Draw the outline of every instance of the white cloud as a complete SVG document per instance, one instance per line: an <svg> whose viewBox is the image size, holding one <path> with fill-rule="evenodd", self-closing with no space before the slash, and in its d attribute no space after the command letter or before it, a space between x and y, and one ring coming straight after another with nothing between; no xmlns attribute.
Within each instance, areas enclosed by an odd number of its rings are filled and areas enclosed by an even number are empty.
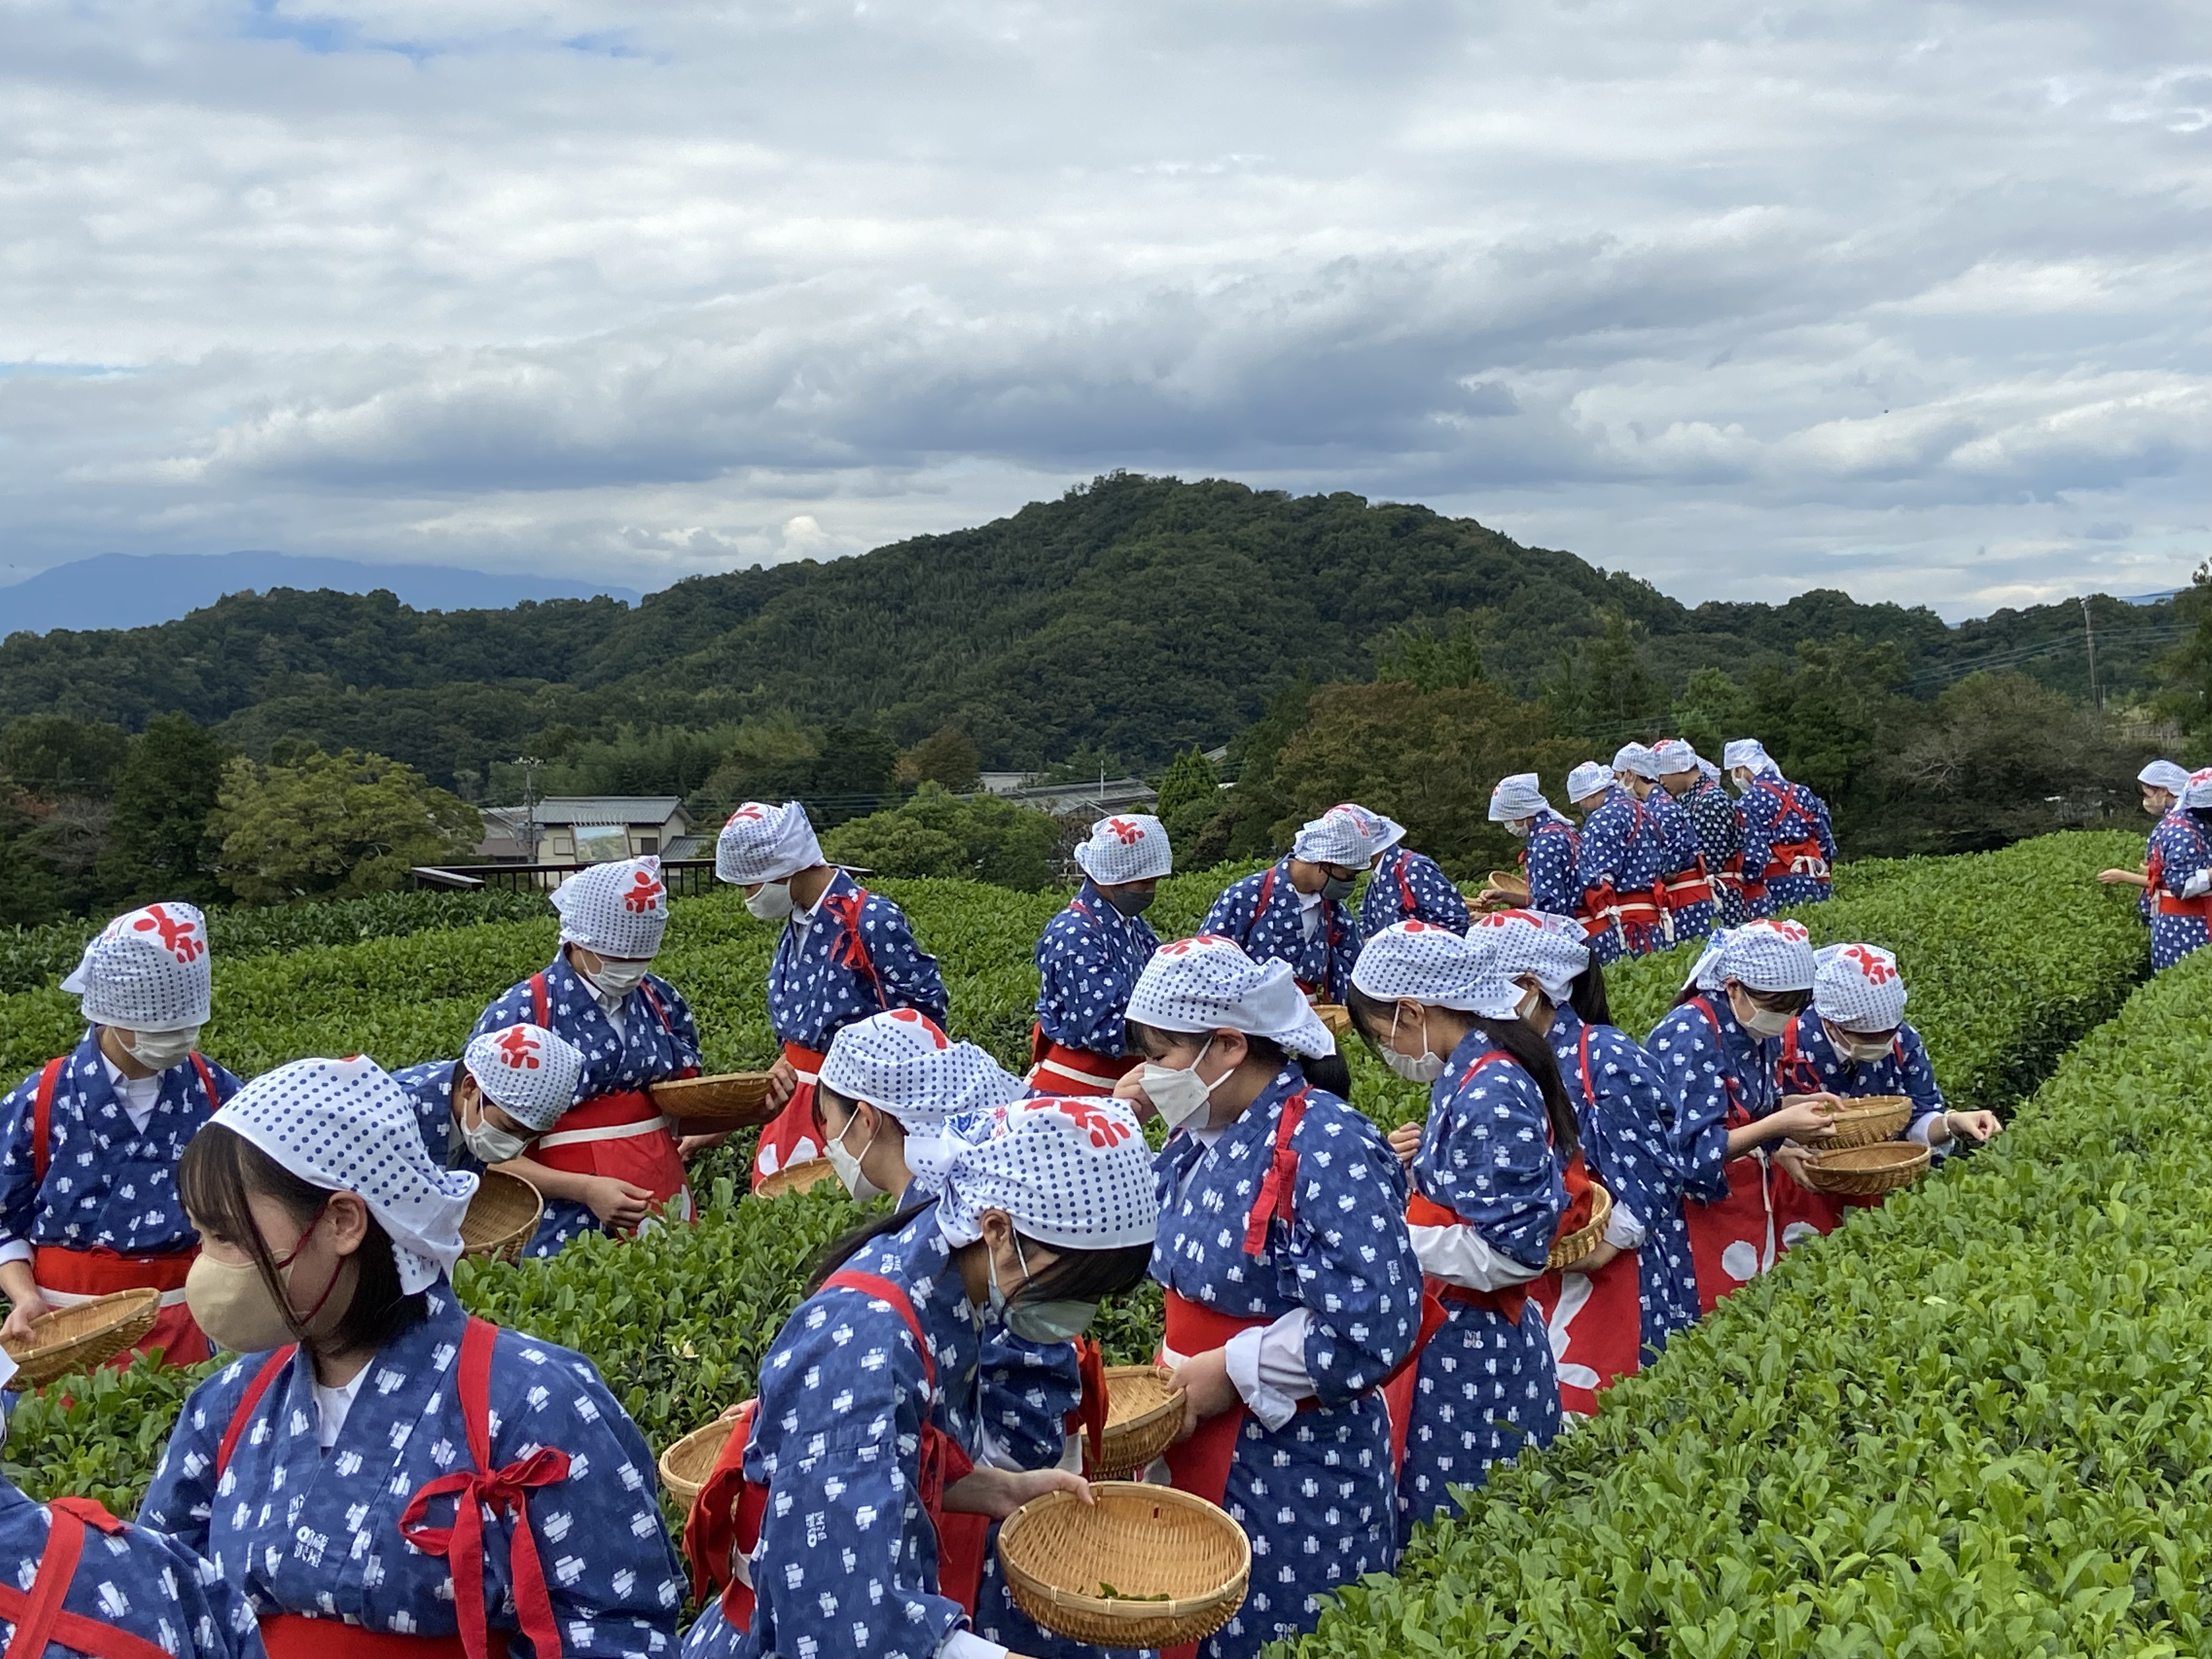
<svg viewBox="0 0 2212 1659"><path fill-rule="evenodd" d="M1780 595L1816 583L1972 611L2015 592L2171 586L2207 551L2206 126L2212 45L2201 9L1842 3L1824 9L1316 0L857 5L489 0L59 4L0 12L0 483L19 568L98 551L265 548L592 574L647 586L691 570L840 552L993 516L1116 465L1430 501L1697 597Z"/></svg>

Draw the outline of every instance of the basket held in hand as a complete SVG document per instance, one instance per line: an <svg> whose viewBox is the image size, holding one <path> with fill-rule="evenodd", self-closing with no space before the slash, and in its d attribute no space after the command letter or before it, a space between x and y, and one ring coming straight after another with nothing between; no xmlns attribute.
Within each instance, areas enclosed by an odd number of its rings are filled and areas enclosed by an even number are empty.
<svg viewBox="0 0 2212 1659"><path fill-rule="evenodd" d="M543 1214L543 1199L534 1185L524 1178L489 1168L483 1172L477 1192L471 1197L460 1227L465 1257L511 1261L515 1261L537 1229Z"/></svg>
<svg viewBox="0 0 2212 1659"><path fill-rule="evenodd" d="M1810 1160L1802 1183L1812 1191L1834 1194L1870 1197L1907 1187L1927 1171L1931 1159L1929 1149L1912 1142L1883 1141L1867 1146L1818 1154Z"/></svg>
<svg viewBox="0 0 2212 1659"><path fill-rule="evenodd" d="M1225 1625L1244 1601L1252 1563L1249 1540L1237 1523L1218 1506L1176 1489L1134 1482L1093 1482L1094 1504L1085 1505L1070 1492L1054 1491L1023 1505L1000 1528L998 1551L1009 1587L1022 1610L1043 1628L1077 1641L1114 1649L1152 1649L1201 1640Z"/></svg>
<svg viewBox="0 0 2212 1659"><path fill-rule="evenodd" d="M769 1123L777 1114L768 1103L769 1073L738 1073L656 1082L648 1086L652 1099L665 1115L691 1125L712 1125L716 1131Z"/></svg>
<svg viewBox="0 0 2212 1659"><path fill-rule="evenodd" d="M19 1367L9 1386L20 1389L37 1387L66 1376L90 1371L137 1344L154 1327L161 1310L161 1291L151 1288L137 1288L112 1293L43 1315L31 1322L27 1340L9 1340L4 1346Z"/></svg>
<svg viewBox="0 0 2212 1659"><path fill-rule="evenodd" d="M1833 1136L1815 1138L1803 1144L1821 1155L1893 1139L1910 1124L1911 1100L1903 1096L1871 1096L1850 1098L1844 1108L1831 1115L1828 1120L1836 1128Z"/></svg>
<svg viewBox="0 0 2212 1659"><path fill-rule="evenodd" d="M1593 1203L1590 1218L1582 1228L1554 1240L1547 1256L1547 1267L1555 1270L1569 1269L1594 1252L1602 1239L1613 1210L1613 1202L1607 1189L1593 1178L1591 1184Z"/></svg>
<svg viewBox="0 0 2212 1659"><path fill-rule="evenodd" d="M1170 1384L1170 1371L1159 1366L1107 1367L1104 1373L1108 1399L1108 1414L1095 1479L1115 1479L1136 1474L1164 1453L1176 1438L1185 1416L1185 1394Z"/></svg>

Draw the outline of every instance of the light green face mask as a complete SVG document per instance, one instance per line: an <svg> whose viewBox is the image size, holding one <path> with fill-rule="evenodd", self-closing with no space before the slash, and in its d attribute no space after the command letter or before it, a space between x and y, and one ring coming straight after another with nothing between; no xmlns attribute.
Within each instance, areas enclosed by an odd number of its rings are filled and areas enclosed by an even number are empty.
<svg viewBox="0 0 2212 1659"><path fill-rule="evenodd" d="M1010 1303L998 1281L995 1256L988 1259L990 1305L993 1316L1019 1340L1042 1347L1070 1342L1083 1333L1095 1318L1097 1304L1073 1298L1030 1299ZM1018 1234L1014 1244L1026 1279L1029 1272Z"/></svg>

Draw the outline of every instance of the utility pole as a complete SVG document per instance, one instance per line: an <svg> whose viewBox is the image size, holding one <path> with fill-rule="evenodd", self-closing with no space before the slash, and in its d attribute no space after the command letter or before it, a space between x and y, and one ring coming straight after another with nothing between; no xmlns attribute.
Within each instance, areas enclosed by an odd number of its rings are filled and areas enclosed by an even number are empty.
<svg viewBox="0 0 2212 1659"><path fill-rule="evenodd" d="M2083 614L2087 651L2088 670L2094 709L2100 715L2102 711L2101 694L2098 680L2094 647L2094 625L2087 595L2078 599Z"/></svg>

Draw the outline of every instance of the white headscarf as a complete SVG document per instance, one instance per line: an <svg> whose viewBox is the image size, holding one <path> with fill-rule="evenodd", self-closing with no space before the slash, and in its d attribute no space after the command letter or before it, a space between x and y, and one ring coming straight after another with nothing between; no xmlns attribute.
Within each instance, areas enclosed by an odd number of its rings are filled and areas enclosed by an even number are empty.
<svg viewBox="0 0 2212 1659"><path fill-rule="evenodd" d="M487 1098L520 1121L541 1133L550 1130L560 1117L576 1103L578 1085L584 1063L584 1055L562 1035L526 1022L473 1036L465 1049L464 1062Z"/></svg>
<svg viewBox="0 0 2212 1659"><path fill-rule="evenodd" d="M1729 979L1759 992L1807 990L1813 986L1816 967L1808 931L1794 920L1761 918L1734 928L1716 929L1686 983L1703 990L1720 990Z"/></svg>
<svg viewBox="0 0 2212 1659"><path fill-rule="evenodd" d="M927 1016L909 1008L880 1012L839 1029L820 1067L819 1082L840 1097L872 1104L890 1114L910 1133L935 1134L951 1116L976 1109L1000 1106L1024 1096L1024 1082L1006 1073L989 1054L972 1042L951 1041Z"/></svg>
<svg viewBox="0 0 2212 1659"><path fill-rule="evenodd" d="M1747 769L1755 776L1765 775L1781 776L1780 768L1768 755L1759 740L1753 738L1729 741L1724 747L1723 764L1725 770L1731 773L1740 769Z"/></svg>
<svg viewBox="0 0 2212 1659"><path fill-rule="evenodd" d="M1901 1023L1908 995L1893 953L1863 943L1822 946L1814 953L1817 965L1813 987L1813 1005L1821 1018L1855 1034L1894 1030Z"/></svg>
<svg viewBox="0 0 2212 1659"><path fill-rule="evenodd" d="M2179 798L2188 786L2191 775L2187 769L2169 760L2155 759L2148 763L2138 774L2138 781L2144 786L2165 790Z"/></svg>
<svg viewBox="0 0 2212 1659"><path fill-rule="evenodd" d="M1552 810L1541 792L1539 774L1532 772L1506 775L1493 787L1486 815L1491 822L1517 822Z"/></svg>
<svg viewBox="0 0 2212 1659"><path fill-rule="evenodd" d="M1169 838L1160 820L1153 815L1133 814L1111 817L1094 824L1088 838L1074 848L1074 861L1093 881L1108 885L1162 878L1171 873L1172 860Z"/></svg>
<svg viewBox="0 0 2212 1659"><path fill-rule="evenodd" d="M82 1015L88 1023L149 1033L182 1030L206 1024L211 1011L211 973L205 921L200 911L187 903L165 901L116 917L88 943L78 967L60 984L62 991L80 995Z"/></svg>
<svg viewBox="0 0 2212 1659"><path fill-rule="evenodd" d="M1412 920L1387 927L1364 942L1352 970L1352 984L1365 995L1387 1002L1407 999L1429 1006L1449 1008L1494 1018L1515 1018L1522 994L1512 982L1496 954L1472 936Z"/></svg>
<svg viewBox="0 0 2212 1659"><path fill-rule="evenodd" d="M215 1113L210 1122L234 1131L296 1177L320 1188L357 1193L391 1239L403 1294L425 1290L449 1271L464 1249L459 1226L478 1182L476 1175L442 1169L432 1161L406 1091L372 1060L358 1056L344 1060L314 1058L290 1061L254 1079Z"/></svg>
<svg viewBox="0 0 2212 1659"><path fill-rule="evenodd" d="M979 1239L983 1212L994 1208L1006 1212L1021 1235L1060 1249L1104 1249L1151 1244L1157 1231L1158 1201L1152 1155L1137 1121L1122 1102L1104 1098L1039 1098L1021 1099L963 1120L964 1138L954 1144L944 1174L938 1224L947 1242L957 1249Z"/></svg>
<svg viewBox="0 0 2212 1659"><path fill-rule="evenodd" d="M567 878L550 896L561 921L561 939L614 960L649 961L659 951L669 920L668 899L658 856L649 855L592 866Z"/></svg>
<svg viewBox="0 0 2212 1659"><path fill-rule="evenodd" d="M1651 752L1662 775L1701 770L1703 763L1688 741L1680 738L1667 738L1654 746Z"/></svg>
<svg viewBox="0 0 2212 1659"><path fill-rule="evenodd" d="M1613 771L1603 764L1593 761L1579 763L1569 773L1565 791L1571 803L1578 803L1590 796L1601 793L1616 782Z"/></svg>
<svg viewBox="0 0 2212 1659"><path fill-rule="evenodd" d="M1629 743L1618 750L1611 765L1615 775L1631 774L1654 781L1660 776L1661 769L1657 758L1653 750L1639 743Z"/></svg>
<svg viewBox="0 0 2212 1659"><path fill-rule="evenodd" d="M1188 1033L1228 1030L1267 1037L1288 1051L1311 1058L1335 1054L1335 1041L1298 988L1290 965L1276 958L1256 964L1233 940L1203 934L1162 945L1140 972L1127 1012L1126 1019L1159 1030Z"/></svg>
<svg viewBox="0 0 2212 1659"><path fill-rule="evenodd" d="M1403 830L1362 808L1349 803L1334 806L1318 818L1305 823L1293 840L1291 855L1304 861L1350 867L1362 866L1392 841L1384 839L1387 826L1401 837Z"/></svg>
<svg viewBox="0 0 2212 1659"><path fill-rule="evenodd" d="M744 804L729 817L717 838L716 875L723 882L743 885L778 881L823 863L821 849L803 805L795 800L779 806L753 801Z"/></svg>
<svg viewBox="0 0 2212 1659"><path fill-rule="evenodd" d="M1554 1006L1564 1004L1571 996L1574 982L1588 967L1590 957L1583 926L1569 918L1524 908L1488 913L1475 919L1468 935L1479 946L1492 952L1499 968L1509 978L1526 975L1534 977Z"/></svg>
<svg viewBox="0 0 2212 1659"><path fill-rule="evenodd" d="M2192 771L2179 804L2186 808L2194 809L2212 806L2212 767Z"/></svg>

